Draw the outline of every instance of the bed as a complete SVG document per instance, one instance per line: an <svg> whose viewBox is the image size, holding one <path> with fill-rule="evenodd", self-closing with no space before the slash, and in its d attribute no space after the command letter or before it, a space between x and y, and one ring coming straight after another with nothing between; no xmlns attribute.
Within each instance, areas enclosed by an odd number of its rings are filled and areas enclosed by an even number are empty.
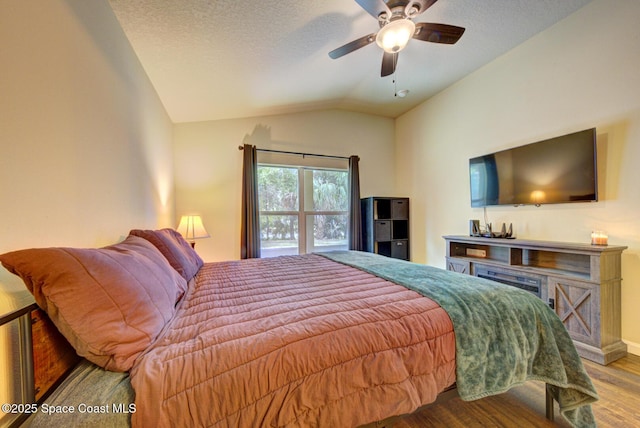
<svg viewBox="0 0 640 428"><path fill-rule="evenodd" d="M531 379L545 382L550 395L559 403L562 415L574 426L596 426L590 406L598 397L569 337L554 312L534 296L522 290L481 279L367 253L347 251L205 264L175 230L156 230L133 230L122 243L99 249L51 248L21 250L0 255L0 263L22 278L37 302L83 360L28 420L31 426L62 426L81 417L99 426L321 427L328 426L359 427L408 413L434 401L453 387L464 401L500 393Z"/></svg>

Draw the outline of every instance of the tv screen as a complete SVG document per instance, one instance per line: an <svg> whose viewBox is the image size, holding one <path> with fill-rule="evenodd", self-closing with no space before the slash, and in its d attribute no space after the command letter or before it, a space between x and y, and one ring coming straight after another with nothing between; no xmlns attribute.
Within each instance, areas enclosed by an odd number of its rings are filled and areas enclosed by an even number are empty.
<svg viewBox="0 0 640 428"><path fill-rule="evenodd" d="M470 159L469 166L471 197L471 207L481 207L495 205L532 205L574 202L597 201L596 134L596 130L594 128Z"/></svg>

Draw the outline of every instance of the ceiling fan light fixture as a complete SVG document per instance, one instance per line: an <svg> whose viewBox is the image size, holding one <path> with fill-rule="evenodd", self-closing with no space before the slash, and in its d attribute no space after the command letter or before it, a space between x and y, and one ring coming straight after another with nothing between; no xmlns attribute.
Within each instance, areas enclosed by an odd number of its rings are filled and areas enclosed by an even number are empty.
<svg viewBox="0 0 640 428"><path fill-rule="evenodd" d="M414 36L416 25L411 19L399 19L390 22L380 29L376 36L376 42L385 52L392 53L396 53L405 48L408 42Z"/></svg>

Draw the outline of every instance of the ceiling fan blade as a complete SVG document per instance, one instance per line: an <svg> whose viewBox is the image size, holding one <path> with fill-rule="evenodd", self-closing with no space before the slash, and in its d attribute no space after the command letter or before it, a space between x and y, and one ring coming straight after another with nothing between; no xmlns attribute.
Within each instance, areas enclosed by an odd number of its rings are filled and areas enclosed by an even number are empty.
<svg viewBox="0 0 640 428"><path fill-rule="evenodd" d="M385 12L390 16L391 15L391 11L387 5L383 0L355 0L363 9L377 20L380 13Z"/></svg>
<svg viewBox="0 0 640 428"><path fill-rule="evenodd" d="M398 57L398 53L392 53L384 52L383 55L381 73L381 77L385 77L394 73L397 63Z"/></svg>
<svg viewBox="0 0 640 428"><path fill-rule="evenodd" d="M329 56L333 59L336 59L363 47L373 42L375 39L376 34L372 32L372 34L365 36L348 43L329 52Z"/></svg>
<svg viewBox="0 0 640 428"><path fill-rule="evenodd" d="M433 4L437 2L437 0L427 0L424 2L423 9L420 11L422 12L426 10L432 6Z"/></svg>
<svg viewBox="0 0 640 428"><path fill-rule="evenodd" d="M416 26L416 30L413 36L414 39L435 43L448 44L455 44L463 34L465 30L465 28L450 25L433 23L418 23Z"/></svg>

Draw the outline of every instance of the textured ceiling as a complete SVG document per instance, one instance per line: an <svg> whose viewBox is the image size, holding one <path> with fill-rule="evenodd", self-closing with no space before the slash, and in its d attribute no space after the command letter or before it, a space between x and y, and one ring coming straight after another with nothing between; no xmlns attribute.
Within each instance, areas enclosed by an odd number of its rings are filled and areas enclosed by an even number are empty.
<svg viewBox="0 0 640 428"><path fill-rule="evenodd" d="M400 54L395 75L380 78L382 51L375 43L335 60L329 59L328 52L352 40L377 31L377 21L352 0L301 1L297 0L258 1L242 0L108 0L172 120L176 123L267 115L322 108L340 108L391 117L396 117L585 5L592 0L440 0L416 18L415 22L434 22L466 27L466 32L456 45L442 45L413 40ZM409 89L409 94L404 98L394 96L396 90Z"/></svg>

